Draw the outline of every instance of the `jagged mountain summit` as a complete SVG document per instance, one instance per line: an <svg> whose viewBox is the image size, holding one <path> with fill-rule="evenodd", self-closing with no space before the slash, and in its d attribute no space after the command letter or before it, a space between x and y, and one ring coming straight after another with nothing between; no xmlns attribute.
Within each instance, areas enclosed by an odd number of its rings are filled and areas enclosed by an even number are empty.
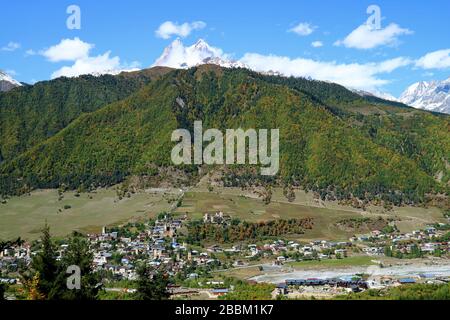
<svg viewBox="0 0 450 320"><path fill-rule="evenodd" d="M428 82L424 81L416 83L412 85L404 91L400 98L401 102L416 108L432 111L450 114L450 78L443 81L430 81Z"/></svg>
<svg viewBox="0 0 450 320"><path fill-rule="evenodd" d="M11 77L11 76L4 72L0 70L0 92L5 92L10 90L16 87L22 86L22 84Z"/></svg>
<svg viewBox="0 0 450 320"><path fill-rule="evenodd" d="M185 69L205 64L213 64L228 68L249 68L241 62L230 59L228 55L224 54L221 49L210 46L205 40L201 39L191 46L187 47L182 43L180 39L175 39L169 46L165 48L163 53L152 66L161 66L181 69Z"/></svg>

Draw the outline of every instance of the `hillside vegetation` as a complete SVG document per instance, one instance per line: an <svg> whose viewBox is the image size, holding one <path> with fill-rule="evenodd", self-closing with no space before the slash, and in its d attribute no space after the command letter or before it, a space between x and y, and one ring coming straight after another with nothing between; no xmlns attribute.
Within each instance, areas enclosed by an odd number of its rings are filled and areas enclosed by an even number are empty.
<svg viewBox="0 0 450 320"><path fill-rule="evenodd" d="M53 136L68 125L82 114L95 111L111 103L124 99L154 79L168 71L166 68L156 68L145 72L122 74L117 76L105 75L97 77L88 75L77 78L59 78L52 81L40 82L33 86L25 86L6 93L0 93L0 161L11 159L23 152Z"/></svg>
<svg viewBox="0 0 450 320"><path fill-rule="evenodd" d="M122 99L116 94L116 101L108 104L97 95L95 104L88 103L89 98L82 100L74 99L83 111L74 112L70 124L64 122L49 134L47 129L42 131L41 135L31 134L24 147L10 147L27 140L8 133L1 147L4 160L0 167L0 189L3 194L20 194L36 188L55 188L63 184L72 188L106 186L120 182L132 175L147 177L157 176L162 168L171 167L170 154L174 144L170 140L172 131L180 127L192 130L194 121L202 119L204 129L217 128L223 131L228 128L280 128L280 174L270 183L296 185L319 192L324 199L343 199L358 198L366 201L417 204L439 194L449 196L450 126L449 117L428 113L381 100L367 100L338 85L302 79L265 76L243 69L227 69L207 65L187 70L173 70L142 86L134 84L135 92ZM247 165L242 168L228 167L228 182L238 187L259 182L260 178L251 166ZM102 81L119 81L112 78L90 78L93 87L102 87ZM2 133L17 123L11 119L1 124ZM196 166L186 166L181 169L190 174L199 174ZM16 98L7 94L0 98L9 102L8 109ZM48 104L61 105L61 100L56 94ZM60 80L68 83L83 81L82 78ZM121 94L126 95L133 85L127 84ZM36 114L25 113L24 117L38 118Z"/></svg>

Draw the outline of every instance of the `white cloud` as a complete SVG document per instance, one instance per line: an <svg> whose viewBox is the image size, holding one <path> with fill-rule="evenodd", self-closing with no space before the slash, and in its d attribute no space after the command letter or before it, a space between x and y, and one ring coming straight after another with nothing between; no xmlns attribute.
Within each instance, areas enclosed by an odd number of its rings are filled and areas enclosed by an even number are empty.
<svg viewBox="0 0 450 320"><path fill-rule="evenodd" d="M315 41L311 43L311 46L315 48L318 48L323 46L323 42L319 41Z"/></svg>
<svg viewBox="0 0 450 320"><path fill-rule="evenodd" d="M376 62L360 63L341 63L334 61L320 61L307 58L292 58L283 56L269 55L263 55L255 53L247 53L237 62L243 66L258 72L278 72L286 76L305 77L310 77L314 79L338 83L347 87L369 91L376 91L373 89L379 89L391 82L388 78L382 77L400 68L414 64L414 60L403 57ZM229 55L223 53L222 49L210 46L202 40L189 47L183 46L181 40L177 39L165 49L163 53L152 66L167 66L175 68L185 68L199 64L203 62L205 58L210 57L220 60L229 60Z"/></svg>
<svg viewBox="0 0 450 320"><path fill-rule="evenodd" d="M390 73L401 67L404 67L412 64L413 62L414 61L409 58L403 57L397 57L399 58L395 58L387 60L377 63L369 63L364 65L372 66L376 69L376 73Z"/></svg>
<svg viewBox="0 0 450 320"><path fill-rule="evenodd" d="M277 71L287 76L308 77L319 80L335 82L345 86L358 89L371 90L379 88L389 83L391 81L378 77L382 74L389 73L397 69L412 64L410 59L401 57L376 63L372 63L360 64L356 63L346 64L340 64L334 61L329 62L300 58L292 59L288 57L278 56L272 55L266 56L254 53L248 53L240 60L254 70L262 72Z"/></svg>
<svg viewBox="0 0 450 320"><path fill-rule="evenodd" d="M47 58L50 62L72 61L74 63L70 66L65 66L52 73L51 77L52 79L64 76L67 77L76 77L85 74L117 74L123 71L135 71L139 66L139 62L134 62L130 64L121 64L120 59L118 56L111 57L111 52L107 51L106 53L91 57L90 52L94 45L85 42L77 38L73 39L63 39L60 43L38 53ZM31 55L36 53L32 50L28 50L26 54Z"/></svg>
<svg viewBox="0 0 450 320"><path fill-rule="evenodd" d="M445 50L440 50L432 52L429 53L422 57L416 61L416 66L425 69L443 69L450 68L450 49L443 49Z"/></svg>
<svg viewBox="0 0 450 320"><path fill-rule="evenodd" d="M51 77L54 79L62 76L69 77L74 77L85 74L99 73L97 74L107 73L111 72L120 68L120 59L117 57L110 57L110 53L109 51L104 54L94 57L86 57L76 60L74 64L69 67L65 66L53 73Z"/></svg>
<svg viewBox="0 0 450 320"><path fill-rule="evenodd" d="M227 59L228 57L221 49L214 47L208 45L205 41L201 39L191 46L184 46L180 39L176 39L167 47L161 56L156 61L152 66L165 66L175 68L182 68L186 66L194 66L201 63L205 58L214 58Z"/></svg>
<svg viewBox="0 0 450 320"><path fill-rule="evenodd" d="M313 33L314 31L317 27L312 25L311 24L302 22L303 23L300 23L294 27L288 30L288 32L292 32L297 34L298 35L303 36L307 36Z"/></svg>
<svg viewBox="0 0 450 320"><path fill-rule="evenodd" d="M389 45L395 45L398 41L398 37L402 35L408 35L414 33L407 29L401 27L394 23L392 23L383 29L375 29L367 24L363 24L354 30L343 40L336 41L335 45L339 46L342 45L348 48L365 49L372 49L380 46Z"/></svg>
<svg viewBox="0 0 450 320"><path fill-rule="evenodd" d="M63 39L60 43L40 52L44 56L51 62L70 61L75 61L79 59L83 59L88 57L90 50L95 46L83 41L78 38L73 39Z"/></svg>
<svg viewBox="0 0 450 320"><path fill-rule="evenodd" d="M22 46L19 43L15 42L9 42L8 44L0 49L2 51L6 51L11 52L16 50L20 48Z"/></svg>
<svg viewBox="0 0 450 320"><path fill-rule="evenodd" d="M190 23L184 23L180 25L171 21L163 22L155 32L156 36L164 39L168 39L173 36L178 36L183 38L188 36L192 31L202 29L206 27L206 23L202 21L197 21Z"/></svg>

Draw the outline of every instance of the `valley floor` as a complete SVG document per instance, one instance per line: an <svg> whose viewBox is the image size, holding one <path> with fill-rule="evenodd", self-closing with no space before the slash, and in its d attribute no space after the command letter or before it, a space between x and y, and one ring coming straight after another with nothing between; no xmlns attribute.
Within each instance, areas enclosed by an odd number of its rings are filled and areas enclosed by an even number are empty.
<svg viewBox="0 0 450 320"><path fill-rule="evenodd" d="M172 206L171 202L179 196L180 190L176 189L172 190L155 189L137 194L133 194L120 200L114 188L99 189L94 192L88 193L65 192L63 198L59 200L58 190L41 190L32 192L31 195L25 195L18 197L13 197L5 203L0 205L0 239L7 240L19 237L28 240L33 240L38 238L46 221L51 228L53 236L63 237L75 230L84 233L96 233L101 231L102 227L123 223L133 219L146 218L152 217L163 211L170 210Z"/></svg>
<svg viewBox="0 0 450 320"><path fill-rule="evenodd" d="M65 192L61 200L57 190L41 190L19 197L13 197L0 205L0 239L11 239L19 237L32 241L37 238L46 220L55 236L65 236L75 230L87 233L99 232L103 226L111 226L135 219L153 217L161 212L176 209L174 213L182 215L187 214L190 218L201 219L205 213L213 213L221 211L235 218L251 222L310 217L314 219L314 228L301 235L301 240L327 239L332 240L347 240L356 230L344 230L337 227L336 223L345 219L371 217L397 218L396 225L401 232L410 232L428 225L445 221L441 209L433 208L401 207L388 211L378 207L370 207L365 211L331 202L314 199L312 194L297 190L294 202L288 202L284 196L282 189L274 189L271 203L267 206L254 193L236 188L215 188L212 192L199 185L185 192L179 189L153 189L127 196L119 200L115 188L101 189L88 193ZM173 203L184 194L182 205L177 209ZM358 230L363 233L371 230Z"/></svg>

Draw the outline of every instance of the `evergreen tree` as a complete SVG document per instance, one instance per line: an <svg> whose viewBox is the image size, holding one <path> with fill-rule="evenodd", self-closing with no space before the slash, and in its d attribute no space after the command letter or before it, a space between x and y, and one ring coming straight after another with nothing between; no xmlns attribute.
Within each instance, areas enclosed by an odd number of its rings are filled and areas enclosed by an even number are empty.
<svg viewBox="0 0 450 320"><path fill-rule="evenodd" d="M5 300L5 292L6 290L5 285L0 283L0 301Z"/></svg>
<svg viewBox="0 0 450 320"><path fill-rule="evenodd" d="M164 275L158 271L154 270L147 266L143 266L137 269L138 275L138 286L136 296L136 300L165 300L170 296L167 290L168 281Z"/></svg>
<svg viewBox="0 0 450 320"><path fill-rule="evenodd" d="M39 280L36 286L37 287L38 295L48 300L58 299L58 293L61 292L61 288L63 284L58 276L61 271L60 266L56 259L56 250L51 238L49 226L46 224L42 231L41 242L41 250L33 257L31 265L31 275L25 275L25 280L29 282L32 279L36 278L37 274Z"/></svg>
<svg viewBox="0 0 450 320"><path fill-rule="evenodd" d="M61 295L64 300L94 300L96 299L101 286L101 280L98 274L94 272L92 264L93 260L93 254L89 247L89 243L80 233L74 233L69 240L69 244L67 250L64 254L62 261L62 271L59 276L62 280L67 279L68 274L64 272L70 266L77 266L80 268L81 278L81 287L78 291L77 289L71 290L66 289Z"/></svg>
<svg viewBox="0 0 450 320"><path fill-rule="evenodd" d="M8 244L6 241L4 241L0 240L0 252L7 248Z"/></svg>
<svg viewBox="0 0 450 320"><path fill-rule="evenodd" d="M385 246L384 251L385 256L390 257L392 257L393 256L393 252L391 247L389 246Z"/></svg>

